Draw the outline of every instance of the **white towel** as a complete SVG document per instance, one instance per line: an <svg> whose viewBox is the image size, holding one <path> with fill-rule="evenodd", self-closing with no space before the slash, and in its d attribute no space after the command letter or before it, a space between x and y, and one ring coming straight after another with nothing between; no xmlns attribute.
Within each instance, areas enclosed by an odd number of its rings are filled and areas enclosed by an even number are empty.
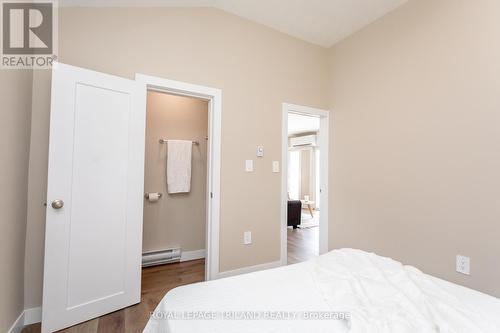
<svg viewBox="0 0 500 333"><path fill-rule="evenodd" d="M168 193L186 193L190 192L191 176L191 165L192 145L192 141L178 140L168 140L167 165L167 185Z"/></svg>

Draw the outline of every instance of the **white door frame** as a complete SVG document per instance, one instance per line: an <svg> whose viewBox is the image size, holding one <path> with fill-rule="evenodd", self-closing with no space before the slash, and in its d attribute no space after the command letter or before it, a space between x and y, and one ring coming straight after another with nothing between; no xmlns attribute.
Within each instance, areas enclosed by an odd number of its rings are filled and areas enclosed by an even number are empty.
<svg viewBox="0 0 500 333"><path fill-rule="evenodd" d="M281 216L281 253L280 260L282 265L287 265L287 208L288 196L287 192L288 172L288 114L292 113L310 116L315 116L320 118L320 130L319 134L320 156L320 168L321 190L320 195L321 209L319 225L319 253L322 254L328 252L328 199L329 191L328 187L329 149L329 111L298 105L283 103L282 106L282 161Z"/></svg>
<svg viewBox="0 0 500 333"><path fill-rule="evenodd" d="M206 239L205 278L207 280L217 279L219 273L219 241L220 219L220 177L221 155L221 129L222 91L219 89L145 75L141 74L136 74L135 78L137 82L144 84L144 92L146 95L148 90L164 92L179 95L200 98L209 102L208 154L207 177L207 194Z"/></svg>

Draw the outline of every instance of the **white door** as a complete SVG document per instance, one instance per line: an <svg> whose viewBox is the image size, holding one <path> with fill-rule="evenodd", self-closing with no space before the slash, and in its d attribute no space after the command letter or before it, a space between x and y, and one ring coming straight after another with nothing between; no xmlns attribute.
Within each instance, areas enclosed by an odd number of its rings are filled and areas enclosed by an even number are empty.
<svg viewBox="0 0 500 333"><path fill-rule="evenodd" d="M142 85L134 81L58 63L53 67L51 111L44 278L42 332L52 332L140 302L144 162L145 92Z"/></svg>

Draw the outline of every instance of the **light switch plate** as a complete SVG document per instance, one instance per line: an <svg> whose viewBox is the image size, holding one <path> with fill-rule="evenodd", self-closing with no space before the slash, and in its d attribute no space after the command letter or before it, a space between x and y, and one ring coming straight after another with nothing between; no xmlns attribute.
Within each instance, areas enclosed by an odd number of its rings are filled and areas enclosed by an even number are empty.
<svg viewBox="0 0 500 333"><path fill-rule="evenodd" d="M248 245L252 243L251 231L245 231L244 234L244 245Z"/></svg>
<svg viewBox="0 0 500 333"><path fill-rule="evenodd" d="M273 173L279 173L280 171L280 165L279 161L273 161L272 168L273 166Z"/></svg>
<svg viewBox="0 0 500 333"><path fill-rule="evenodd" d="M462 255L457 255L456 258L456 271L463 274L468 275L470 275L470 258Z"/></svg>
<svg viewBox="0 0 500 333"><path fill-rule="evenodd" d="M264 147L262 146L258 146L257 149L257 157L263 157L264 155Z"/></svg>
<svg viewBox="0 0 500 333"><path fill-rule="evenodd" d="M252 172L254 171L253 166L253 160L246 160L245 163L245 171L248 172Z"/></svg>

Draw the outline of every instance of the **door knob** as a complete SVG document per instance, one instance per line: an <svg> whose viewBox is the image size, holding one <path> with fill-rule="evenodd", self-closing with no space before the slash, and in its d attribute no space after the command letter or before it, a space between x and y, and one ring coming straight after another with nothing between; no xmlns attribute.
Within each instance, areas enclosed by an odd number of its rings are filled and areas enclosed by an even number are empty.
<svg viewBox="0 0 500 333"><path fill-rule="evenodd" d="M64 205L64 201L59 199L55 199L57 200L52 201L51 206L55 209L59 209L63 207Z"/></svg>

